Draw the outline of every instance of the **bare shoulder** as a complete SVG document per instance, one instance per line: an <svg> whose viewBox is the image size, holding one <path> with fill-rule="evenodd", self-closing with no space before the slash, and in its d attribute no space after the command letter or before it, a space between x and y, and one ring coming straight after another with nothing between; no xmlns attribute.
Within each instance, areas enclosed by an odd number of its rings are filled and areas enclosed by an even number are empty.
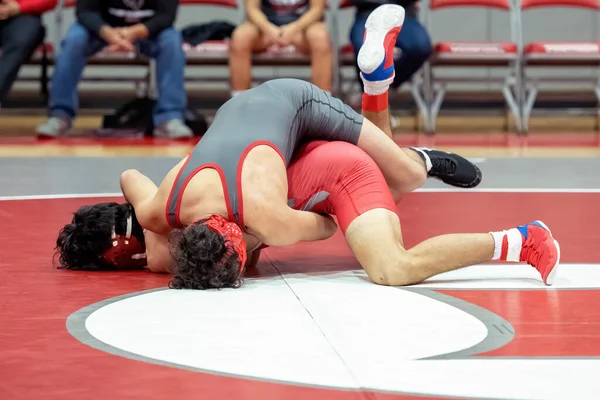
<svg viewBox="0 0 600 400"><path fill-rule="evenodd" d="M290 210L286 203L277 198L276 202L271 196L270 200L264 193L248 199L244 199L245 203L244 206L245 212L244 219L248 232L259 240L264 243L270 243L273 235L278 235L281 230L287 225L288 218L288 214Z"/></svg>

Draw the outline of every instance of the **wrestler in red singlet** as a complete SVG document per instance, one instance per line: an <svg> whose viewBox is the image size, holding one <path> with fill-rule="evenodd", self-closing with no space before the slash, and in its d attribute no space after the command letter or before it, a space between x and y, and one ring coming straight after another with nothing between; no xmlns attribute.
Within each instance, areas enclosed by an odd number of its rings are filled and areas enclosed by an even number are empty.
<svg viewBox="0 0 600 400"><path fill-rule="evenodd" d="M333 214L337 217L339 226L343 233L354 219L367 211L377 208L384 208L396 213L396 205L383 175L373 160L361 149L346 142L337 142L315 141L305 145L298 150L287 171L289 186L288 193L289 203L294 209Z"/></svg>

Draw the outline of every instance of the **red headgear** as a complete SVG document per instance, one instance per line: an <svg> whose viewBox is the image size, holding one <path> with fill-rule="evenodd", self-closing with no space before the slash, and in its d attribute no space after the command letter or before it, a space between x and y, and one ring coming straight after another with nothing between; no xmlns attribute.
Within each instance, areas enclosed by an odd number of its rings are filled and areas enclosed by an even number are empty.
<svg viewBox="0 0 600 400"><path fill-rule="evenodd" d="M204 224L210 229L217 233L221 234L227 241L227 245L237 252L241 263L240 274L244 271L245 264L247 259L246 244L243 238L243 233L239 226L236 224L227 220L219 215L212 215Z"/></svg>
<svg viewBox="0 0 600 400"><path fill-rule="evenodd" d="M127 227L125 235L117 235L113 225L111 236L112 247L109 248L103 253L102 258L117 268L122 269L132 269L141 268L147 265L145 250L145 246L134 236L132 236L132 215L131 212L127 218Z"/></svg>

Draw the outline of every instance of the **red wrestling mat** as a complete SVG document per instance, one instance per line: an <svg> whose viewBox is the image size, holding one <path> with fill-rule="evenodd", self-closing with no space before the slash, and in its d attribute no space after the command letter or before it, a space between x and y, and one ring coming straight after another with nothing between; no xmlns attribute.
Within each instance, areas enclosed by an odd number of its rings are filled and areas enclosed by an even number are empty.
<svg viewBox="0 0 600 400"><path fill-rule="evenodd" d="M66 318L74 312L95 302L116 296L167 285L169 277L143 272L74 272L57 270L50 264L58 229L70 220L72 212L81 205L110 200L105 198L0 201L3 228L0 232L0 297L0 352L0 398L8 400L24 399L101 400L110 398L135 399L277 399L296 400L313 398L338 400L363 399L391 400L428 397L308 387L200 373L137 361L113 355L88 347L70 335L65 326ZM561 243L564 263L600 263L599 212L600 194L560 193L465 193L413 193L401 203L400 210L406 244L410 246L430 236L444 233L498 230L536 219L545 220ZM593 290L530 291L522 290L445 290L443 292L479 305L500 315L512 323L518 333L511 343L488 354L494 356L600 356L600 292ZM339 271L359 268L338 234L329 241L268 250L265 256L283 272L314 270ZM264 264L259 264L258 275L263 276Z"/></svg>

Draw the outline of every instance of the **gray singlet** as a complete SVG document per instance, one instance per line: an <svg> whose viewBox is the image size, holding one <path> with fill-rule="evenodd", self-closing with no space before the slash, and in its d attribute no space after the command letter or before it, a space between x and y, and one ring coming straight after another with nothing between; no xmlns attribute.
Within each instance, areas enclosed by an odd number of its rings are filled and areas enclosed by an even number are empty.
<svg viewBox="0 0 600 400"><path fill-rule="evenodd" d="M287 167L296 149L306 142L312 140L343 141L357 144L364 117L336 98L308 82L296 79L274 79L234 97L228 101L217 111L214 121L201 140L192 151L176 178L167 203L167 218L170 226L178 228L183 227L179 218L179 207L183 193L187 184L196 173L205 168L215 168L220 174L228 207L229 221L235 222L245 231L243 216L241 185L241 166L249 151L257 145L269 145L280 153Z"/></svg>

